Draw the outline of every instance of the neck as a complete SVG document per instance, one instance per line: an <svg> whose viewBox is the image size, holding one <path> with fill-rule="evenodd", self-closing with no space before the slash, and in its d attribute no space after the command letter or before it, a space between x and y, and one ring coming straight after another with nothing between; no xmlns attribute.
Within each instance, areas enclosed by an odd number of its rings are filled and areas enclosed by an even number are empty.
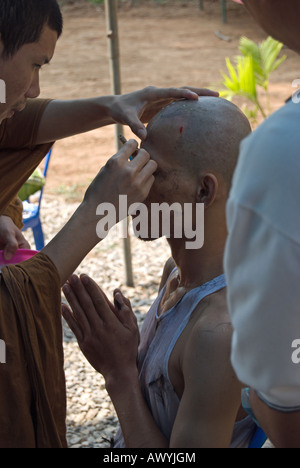
<svg viewBox="0 0 300 468"><path fill-rule="evenodd" d="M180 281L179 285L187 289L191 289L207 282L224 273L223 264L224 251L225 243L225 239L217 243L206 241L201 249L193 249L187 250L182 239L167 239L172 252L172 256L176 264L178 270Z"/></svg>

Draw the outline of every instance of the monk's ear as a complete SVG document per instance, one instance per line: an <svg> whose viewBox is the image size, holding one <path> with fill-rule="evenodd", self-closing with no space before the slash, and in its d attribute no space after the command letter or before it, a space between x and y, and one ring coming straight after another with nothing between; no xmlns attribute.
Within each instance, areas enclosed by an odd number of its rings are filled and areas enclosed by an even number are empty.
<svg viewBox="0 0 300 468"><path fill-rule="evenodd" d="M197 203L203 203L205 208L207 208L213 204L215 200L218 190L218 179L214 174L210 173L206 173L200 177L197 194Z"/></svg>

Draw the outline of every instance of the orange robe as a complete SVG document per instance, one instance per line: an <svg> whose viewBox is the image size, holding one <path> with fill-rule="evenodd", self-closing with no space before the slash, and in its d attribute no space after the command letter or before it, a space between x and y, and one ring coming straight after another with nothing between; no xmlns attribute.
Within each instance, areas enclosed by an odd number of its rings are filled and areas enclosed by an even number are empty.
<svg viewBox="0 0 300 468"><path fill-rule="evenodd" d="M0 363L0 448L51 448L66 447L66 393L63 360L60 278L55 266L45 254L40 253L29 260L18 265L3 268L0 277L0 340L4 341L6 349L6 363ZM3 122L0 127L0 214L11 214L15 222L21 224L21 206L15 198L19 190L47 153L53 143L35 145L36 136L40 120L44 110L49 101L41 100L34 100L29 102L25 110L11 119Z"/></svg>

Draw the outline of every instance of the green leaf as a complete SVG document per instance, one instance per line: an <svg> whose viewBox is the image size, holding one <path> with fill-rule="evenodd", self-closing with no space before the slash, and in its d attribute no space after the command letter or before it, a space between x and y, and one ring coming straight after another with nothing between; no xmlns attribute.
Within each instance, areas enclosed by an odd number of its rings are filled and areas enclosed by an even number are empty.
<svg viewBox="0 0 300 468"><path fill-rule="evenodd" d="M257 84L267 90L269 82L270 73L277 69L286 58L286 55L278 59L278 56L282 50L283 44L270 37L258 44L243 36L240 40L239 49L244 56L251 56L253 60L256 79Z"/></svg>
<svg viewBox="0 0 300 468"><path fill-rule="evenodd" d="M234 94L247 97L249 99L253 102L257 102L257 93L255 76L254 71L253 60L251 56L244 57L240 55L237 59L237 64L236 69L232 64L228 57L226 60L227 69L230 75L227 75L221 71L224 80L223 84L226 89L228 96L233 96Z"/></svg>

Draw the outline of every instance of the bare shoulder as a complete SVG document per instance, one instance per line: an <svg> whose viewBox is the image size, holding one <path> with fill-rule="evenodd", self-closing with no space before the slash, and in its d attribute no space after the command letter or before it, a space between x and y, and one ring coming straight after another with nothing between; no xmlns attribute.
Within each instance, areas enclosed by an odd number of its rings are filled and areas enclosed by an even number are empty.
<svg viewBox="0 0 300 468"><path fill-rule="evenodd" d="M189 328L189 338L186 343L202 348L220 346L224 349L225 348L231 347L232 331L233 333L232 325L228 308L226 294L226 287L220 291L209 296L199 303L192 315Z"/></svg>
<svg viewBox="0 0 300 468"><path fill-rule="evenodd" d="M228 310L226 296L226 288L207 297L201 301L193 312L189 322L177 342L172 353L169 367L169 371L171 378L173 384L178 391L178 395L182 394L187 382L186 381L187 376L193 376L193 378L187 377L189 381L194 382L191 386L199 391L196 381L199 380L199 385L203 389L209 387L211 391L215 391L215 385L223 378L228 378L235 382L234 374L230 360L232 333L233 331Z"/></svg>
<svg viewBox="0 0 300 468"><path fill-rule="evenodd" d="M226 289L225 289L206 298L203 304L201 302L195 310L191 319L183 345L182 362L182 371L185 376L189 375L197 369L202 371L197 375L205 378L206 384L202 387L212 393L216 393L216 389L220 384L224 388L239 392L240 388L240 384L237 380L231 364L231 346L233 330L228 309L226 297ZM241 398L237 392L237 399Z"/></svg>
<svg viewBox="0 0 300 468"><path fill-rule="evenodd" d="M219 329L227 330L231 335L232 331L232 327L231 320L228 308L227 299L227 288L223 288L223 289L215 293L208 296L202 301L198 305L194 311L192 315L192 320L194 320L195 330L201 331L201 330L205 331L206 330L211 332L216 331Z"/></svg>
<svg viewBox="0 0 300 468"><path fill-rule="evenodd" d="M181 443L187 433L190 438L194 438L194 443L209 446L229 447L234 425L241 403L241 384L238 380L231 365L230 357L231 351L232 328L227 307L226 290L222 290L207 297L199 303L195 310L174 351L177 352L177 362L173 359L174 367L169 366L169 372L176 392L180 399L180 405L172 436L173 443ZM188 445L197 447L201 445Z"/></svg>

